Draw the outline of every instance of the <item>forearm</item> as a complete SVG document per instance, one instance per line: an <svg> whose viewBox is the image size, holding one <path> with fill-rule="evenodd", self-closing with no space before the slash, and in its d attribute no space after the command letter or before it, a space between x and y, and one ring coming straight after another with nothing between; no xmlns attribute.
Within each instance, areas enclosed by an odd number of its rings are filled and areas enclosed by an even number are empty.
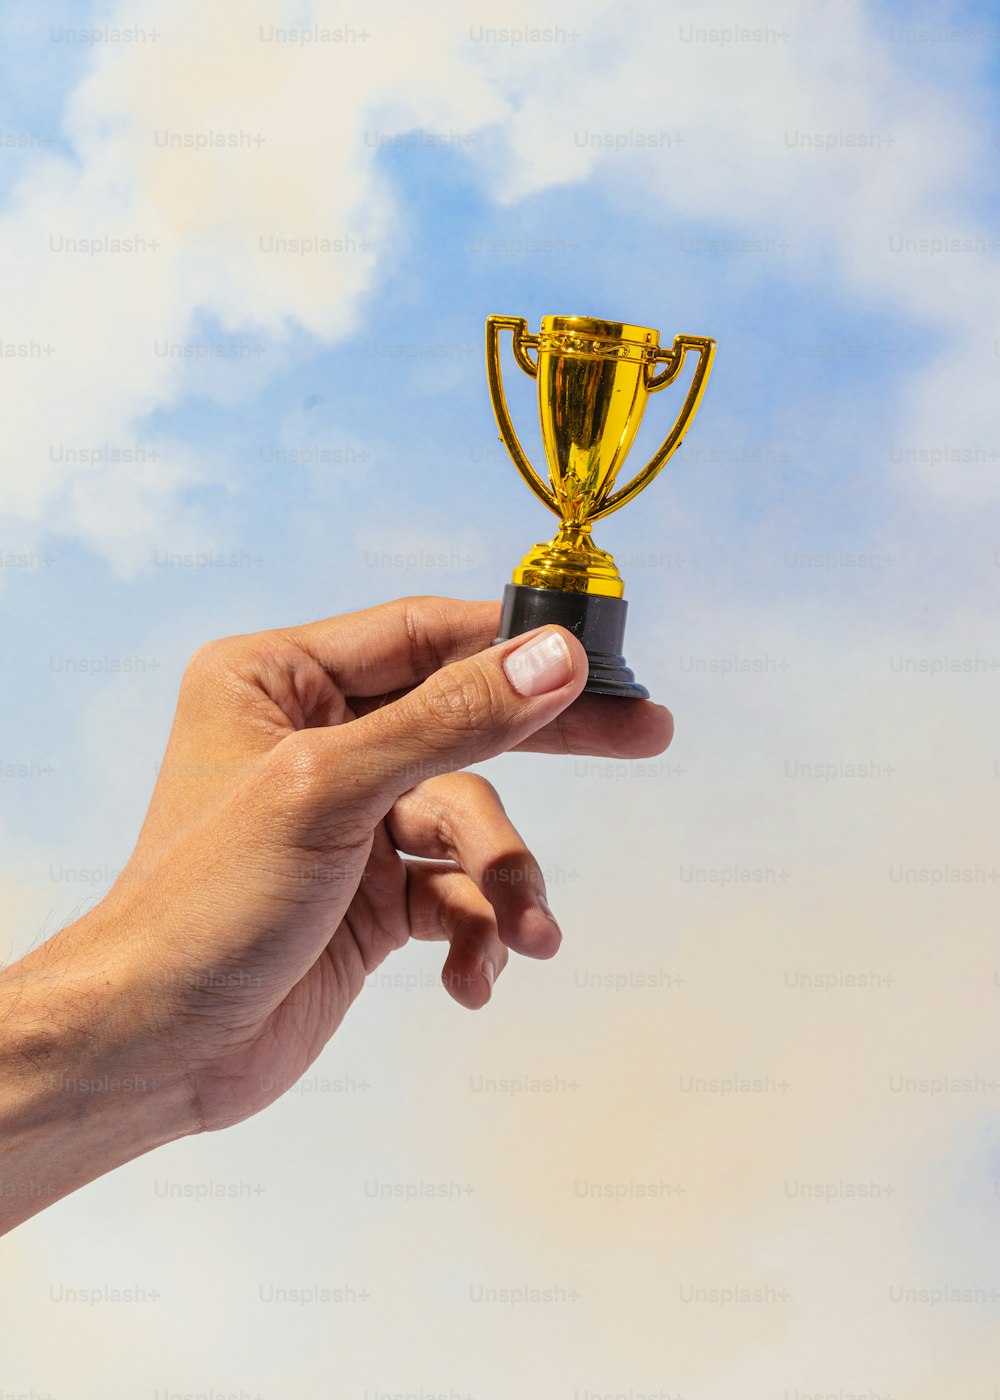
<svg viewBox="0 0 1000 1400"><path fill-rule="evenodd" d="M106 961L95 966L86 956L86 936L77 956L72 927L54 940L0 973L0 1233L4 1233L76 1189L149 1150L183 1134L190 1090L167 1056L154 1053L125 1009L129 990L119 987Z"/></svg>

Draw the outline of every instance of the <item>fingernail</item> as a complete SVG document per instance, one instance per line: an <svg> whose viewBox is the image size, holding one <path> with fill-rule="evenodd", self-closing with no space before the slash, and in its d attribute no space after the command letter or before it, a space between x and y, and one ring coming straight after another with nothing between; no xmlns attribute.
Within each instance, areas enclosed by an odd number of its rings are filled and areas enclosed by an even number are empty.
<svg viewBox="0 0 1000 1400"><path fill-rule="evenodd" d="M482 961L482 971L485 978L491 991L495 980L495 965L492 959L487 957Z"/></svg>
<svg viewBox="0 0 1000 1400"><path fill-rule="evenodd" d="M550 692L567 683L572 673L572 663L569 649L560 633L550 627L508 654L503 663L505 671L514 689L523 696L533 696Z"/></svg>
<svg viewBox="0 0 1000 1400"><path fill-rule="evenodd" d="M537 894L536 901L548 918L555 922L555 917L552 912L547 900L544 894Z"/></svg>

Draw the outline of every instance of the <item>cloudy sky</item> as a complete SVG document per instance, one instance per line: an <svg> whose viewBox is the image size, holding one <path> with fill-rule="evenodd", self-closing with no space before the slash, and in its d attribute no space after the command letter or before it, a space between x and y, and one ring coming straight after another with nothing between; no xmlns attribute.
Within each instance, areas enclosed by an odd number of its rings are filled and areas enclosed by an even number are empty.
<svg viewBox="0 0 1000 1400"><path fill-rule="evenodd" d="M383 968L306 1081L255 1121L136 1161L37 1218L4 1241L2 1397L358 1397L719 1400L992 1400L1000 1386L995 1340L1000 1297L1000 1017L998 372L1000 368L998 20L987 5L663 3L639 12L599 0L346 6L275 0L32 6L11 0L0 14L0 608L6 686L0 741L3 955L14 958L101 896L130 852L155 777L185 659L207 637L308 620L416 592L490 599L551 523L498 446L482 365L486 315L588 314L718 339L716 367L695 429L647 495L596 528L627 581L629 664L678 721L669 753L641 766L509 755L487 769L540 860L567 939L551 965L510 965L487 1011L467 1014L438 987L439 949L410 947ZM510 398L525 442L540 462L532 387L509 363ZM680 399L653 399L633 455L651 455ZM69 1289L137 1289L137 1302L72 1303ZM528 1077L548 1086L514 1094L494 1085Z"/></svg>

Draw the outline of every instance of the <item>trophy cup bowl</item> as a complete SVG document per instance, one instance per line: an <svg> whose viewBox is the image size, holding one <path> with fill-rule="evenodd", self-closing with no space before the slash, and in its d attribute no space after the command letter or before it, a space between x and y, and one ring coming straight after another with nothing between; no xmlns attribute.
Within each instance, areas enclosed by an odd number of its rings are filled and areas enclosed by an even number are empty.
<svg viewBox="0 0 1000 1400"><path fill-rule="evenodd" d="M588 317L545 316L538 334L530 335L523 317L489 316L486 325L486 362L491 398L501 437L522 477L542 502L560 518L559 531L551 541L536 544L523 559L505 589L499 642L546 623L560 624L575 634L586 648L590 665L587 692L629 698L649 698L624 661L623 646L627 608L623 581L612 556L592 542L592 523L619 508L645 488L678 447L700 404L714 355L715 341L703 337L677 336L669 350L660 346L658 330ZM678 418L653 458L629 483L615 491L616 480L640 425L649 395L675 382L690 351L698 355L695 370ZM500 358L500 332L511 330L515 360L523 371L537 380L542 442L548 469L548 484L536 473L517 438L506 401Z"/></svg>

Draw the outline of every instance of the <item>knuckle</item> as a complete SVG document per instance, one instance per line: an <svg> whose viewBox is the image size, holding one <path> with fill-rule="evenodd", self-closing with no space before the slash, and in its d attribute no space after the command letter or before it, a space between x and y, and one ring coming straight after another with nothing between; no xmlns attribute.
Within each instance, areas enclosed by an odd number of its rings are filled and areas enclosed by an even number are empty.
<svg viewBox="0 0 1000 1400"><path fill-rule="evenodd" d="M408 639L414 673L420 676L430 675L442 666L442 657L431 620L436 599L429 595L411 595L399 600L403 611L403 620Z"/></svg>
<svg viewBox="0 0 1000 1400"><path fill-rule="evenodd" d="M494 785L482 774L466 771L448 773L427 780L422 786L420 793L426 811L444 814L456 811L464 816L482 812L484 808L502 806L500 797Z"/></svg>
<svg viewBox="0 0 1000 1400"><path fill-rule="evenodd" d="M502 800L495 786L483 774L463 772L458 774L453 796L454 809L459 818L466 821L486 821L492 825L498 817L505 818L506 814Z"/></svg>
<svg viewBox="0 0 1000 1400"><path fill-rule="evenodd" d="M268 773L261 775L267 811L277 830L286 838L293 838L298 845L310 848L346 847L361 844L370 834L370 823L331 783L331 756L322 730L306 729L285 737L271 755L273 766Z"/></svg>
<svg viewBox="0 0 1000 1400"><path fill-rule="evenodd" d="M240 648L243 639L237 635L210 640L200 645L189 658L184 674L184 680L188 685L199 683L216 675L230 666Z"/></svg>
<svg viewBox="0 0 1000 1400"><path fill-rule="evenodd" d="M207 641L198 646L189 659L186 669L190 672L206 669L216 663L229 642L231 638L219 638Z"/></svg>
<svg viewBox="0 0 1000 1400"><path fill-rule="evenodd" d="M207 641L197 648L188 661L184 674L184 683L190 690L216 684L224 677L234 677L247 681L258 681L266 687L271 685L280 688L280 679L294 663L296 649L285 634L278 630L264 631L232 635Z"/></svg>
<svg viewBox="0 0 1000 1400"><path fill-rule="evenodd" d="M498 792L493 783L482 774L467 772L463 772L459 776L461 793L468 801L477 803L482 800L496 802L500 801Z"/></svg>
<svg viewBox="0 0 1000 1400"><path fill-rule="evenodd" d="M427 691L425 701L429 719L438 727L454 733L486 734L494 730L502 718L501 706L484 673L479 668L464 666L460 668L445 668L436 675L434 683Z"/></svg>
<svg viewBox="0 0 1000 1400"><path fill-rule="evenodd" d="M305 729L294 732L283 739L275 751L275 757L281 789L293 801L302 801L317 795L318 790L325 782L329 768L329 756L319 741L323 737L321 730Z"/></svg>

